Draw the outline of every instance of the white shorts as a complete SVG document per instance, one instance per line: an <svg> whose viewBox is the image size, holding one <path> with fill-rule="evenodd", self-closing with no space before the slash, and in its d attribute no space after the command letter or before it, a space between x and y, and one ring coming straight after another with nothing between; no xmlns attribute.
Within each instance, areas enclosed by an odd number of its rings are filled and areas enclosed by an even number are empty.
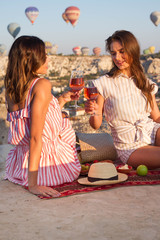
<svg viewBox="0 0 160 240"><path fill-rule="evenodd" d="M134 148L128 150L124 150L116 149L118 156L123 163L126 164L131 154L136 150L141 147L146 146L147 146L147 144L142 142L137 142L139 143L135 144ZM157 131L160 127L160 123L155 123L155 124L150 137L151 137L151 145L154 145L155 143L155 139Z"/></svg>

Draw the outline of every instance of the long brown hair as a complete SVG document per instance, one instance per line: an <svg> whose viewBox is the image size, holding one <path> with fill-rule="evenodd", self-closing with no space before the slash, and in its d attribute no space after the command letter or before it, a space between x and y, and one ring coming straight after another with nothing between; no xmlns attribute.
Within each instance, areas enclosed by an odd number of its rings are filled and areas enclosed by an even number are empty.
<svg viewBox="0 0 160 240"><path fill-rule="evenodd" d="M132 60L130 64L130 67L131 75L134 77L136 86L140 89L145 96L147 100L147 107L149 102L152 108L152 97L151 93L153 89L153 84L149 84L146 77L142 66L140 62L140 47L137 40L134 35L130 32L129 31L121 30L122 31L117 31L111 36L106 40L106 51L111 51L110 46L111 48L111 43L114 41L119 41L122 45L130 60L131 59ZM118 75L120 71L113 61L113 65L114 65L110 72L108 74L109 76L113 76L114 77Z"/></svg>
<svg viewBox="0 0 160 240"><path fill-rule="evenodd" d="M45 62L46 60L45 45L43 41L37 37L33 36L21 36L15 40L9 52L8 58L8 62L6 74L4 81L6 92L7 97L14 103L21 103L25 99L27 91L33 79L37 77L36 72Z"/></svg>

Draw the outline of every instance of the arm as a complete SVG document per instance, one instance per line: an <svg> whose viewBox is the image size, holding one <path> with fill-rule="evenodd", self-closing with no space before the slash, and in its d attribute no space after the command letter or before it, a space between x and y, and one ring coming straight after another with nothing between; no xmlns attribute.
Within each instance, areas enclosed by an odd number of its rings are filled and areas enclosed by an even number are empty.
<svg viewBox="0 0 160 240"><path fill-rule="evenodd" d="M151 115L150 115L153 120L158 123L160 123L160 113L156 100L155 96L154 94L152 98L153 102L153 108L151 112Z"/></svg>
<svg viewBox="0 0 160 240"><path fill-rule="evenodd" d="M45 79L40 79L35 85L33 89L32 95L31 108L31 115L30 136L30 147L29 152L28 173L28 183L29 191L33 193L34 194L39 194L45 196L51 196L56 197L58 193L51 188L43 186L38 186L37 183L37 179L39 163L41 154L42 146L42 134L46 115L49 103L50 102L52 97L51 94L51 86L49 81Z"/></svg>
<svg viewBox="0 0 160 240"><path fill-rule="evenodd" d="M99 93L97 100L98 101L93 101L87 100L85 104L85 111L90 114L94 114L92 113L95 112L95 115L91 116L89 122L92 128L97 129L101 126L102 122L103 112L104 98Z"/></svg>

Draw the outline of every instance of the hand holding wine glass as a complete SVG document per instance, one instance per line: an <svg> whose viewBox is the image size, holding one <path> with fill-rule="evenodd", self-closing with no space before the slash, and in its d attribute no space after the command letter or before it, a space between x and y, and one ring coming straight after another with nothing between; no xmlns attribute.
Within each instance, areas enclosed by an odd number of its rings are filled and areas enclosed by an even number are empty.
<svg viewBox="0 0 160 240"><path fill-rule="evenodd" d="M86 81L84 89L84 96L87 100L91 101L90 104L92 106L94 106L94 103L98 96L98 94L99 94L97 89L94 85L92 81L93 80L89 80L87 81ZM93 114L90 115L96 115L95 110L94 110Z"/></svg>
<svg viewBox="0 0 160 240"><path fill-rule="evenodd" d="M78 92L82 89L84 88L84 82L83 71L77 70L73 70L71 74L71 76L69 86L72 90L74 92ZM76 108L78 107L77 102L77 100L75 100L75 104L74 107Z"/></svg>

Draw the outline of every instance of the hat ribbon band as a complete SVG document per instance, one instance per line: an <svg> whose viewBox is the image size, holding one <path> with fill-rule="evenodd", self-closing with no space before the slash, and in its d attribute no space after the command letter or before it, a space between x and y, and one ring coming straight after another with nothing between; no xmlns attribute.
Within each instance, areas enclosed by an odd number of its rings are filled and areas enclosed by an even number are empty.
<svg viewBox="0 0 160 240"><path fill-rule="evenodd" d="M88 181L91 182L99 181L106 180L118 180L118 175L108 178L100 178L88 177Z"/></svg>

